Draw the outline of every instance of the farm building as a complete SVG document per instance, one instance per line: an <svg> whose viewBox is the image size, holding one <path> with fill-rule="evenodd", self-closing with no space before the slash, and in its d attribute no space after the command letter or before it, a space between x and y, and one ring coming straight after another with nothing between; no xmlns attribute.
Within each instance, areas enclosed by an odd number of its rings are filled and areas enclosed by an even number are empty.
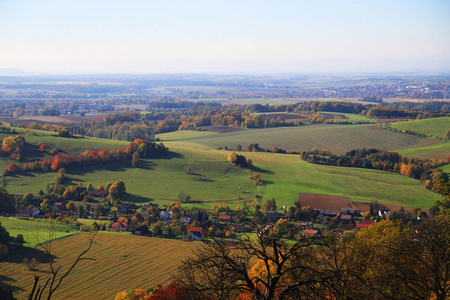
<svg viewBox="0 0 450 300"><path fill-rule="evenodd" d="M231 222L233 221L232 216L228 215L220 215L218 218L219 221Z"/></svg>
<svg viewBox="0 0 450 300"><path fill-rule="evenodd" d="M371 226L371 225L375 223L375 220L362 220L360 223L356 224L356 228L367 228Z"/></svg>
<svg viewBox="0 0 450 300"><path fill-rule="evenodd" d="M116 222L111 225L111 229L116 232L123 232L128 230L128 226L127 223L123 222Z"/></svg>

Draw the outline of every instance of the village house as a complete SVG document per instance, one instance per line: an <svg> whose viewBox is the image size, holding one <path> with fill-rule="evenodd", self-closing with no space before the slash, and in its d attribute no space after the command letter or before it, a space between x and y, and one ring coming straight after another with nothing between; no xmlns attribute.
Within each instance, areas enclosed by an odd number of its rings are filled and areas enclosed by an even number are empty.
<svg viewBox="0 0 450 300"><path fill-rule="evenodd" d="M41 211L37 208L32 208L34 209L20 209L16 210L14 214L17 216L26 217L30 217L28 216L35 217L39 216L40 212Z"/></svg>
<svg viewBox="0 0 450 300"><path fill-rule="evenodd" d="M353 220L353 215L349 214L338 214L339 219L342 224L348 224L352 222Z"/></svg>
<svg viewBox="0 0 450 300"><path fill-rule="evenodd" d="M117 211L120 213L126 213L130 210L128 209L131 209L131 205L129 204L121 204L117 207Z"/></svg>
<svg viewBox="0 0 450 300"><path fill-rule="evenodd" d="M164 211L160 211L160 217L162 221L169 221L173 213L172 211L168 211L162 210Z"/></svg>
<svg viewBox="0 0 450 300"><path fill-rule="evenodd" d="M105 190L93 190L89 192L89 195L93 197L107 198L106 197L108 196L109 192Z"/></svg>
<svg viewBox="0 0 450 300"><path fill-rule="evenodd" d="M119 232L123 232L128 230L128 224L124 222L116 222L111 225L111 227L112 231Z"/></svg>
<svg viewBox="0 0 450 300"><path fill-rule="evenodd" d="M336 217L336 214L330 211L322 210L321 209L318 215L317 214L316 220L319 222L323 222L325 217L333 218Z"/></svg>
<svg viewBox="0 0 450 300"><path fill-rule="evenodd" d="M180 217L180 222L185 223L186 223L190 224L192 221L193 220L189 217L182 217L181 219Z"/></svg>
<svg viewBox="0 0 450 300"><path fill-rule="evenodd" d="M362 221L357 224L356 223L356 228L360 229L363 228L368 228L373 224L375 223L375 220L360 220Z"/></svg>
<svg viewBox="0 0 450 300"><path fill-rule="evenodd" d="M311 229L305 229L303 232L304 235L308 237L320 237L320 233L319 230Z"/></svg>
<svg viewBox="0 0 450 300"><path fill-rule="evenodd" d="M65 209L65 204L64 204L61 202L55 202L53 206L55 210L55 211L59 212Z"/></svg>
<svg viewBox="0 0 450 300"><path fill-rule="evenodd" d="M227 222L231 222L233 221L232 216L228 215L220 215L218 218L219 221Z"/></svg>
<svg viewBox="0 0 450 300"><path fill-rule="evenodd" d="M251 232L252 230L253 229L244 225L236 225L232 227L232 231L239 232Z"/></svg>
<svg viewBox="0 0 450 300"><path fill-rule="evenodd" d="M186 227L186 229L188 233L188 239L191 241L200 241L203 239L204 231L202 227Z"/></svg>
<svg viewBox="0 0 450 300"><path fill-rule="evenodd" d="M149 235L150 232L148 226L146 225L142 225L138 227L137 227L133 233L135 235L140 235L144 236Z"/></svg>

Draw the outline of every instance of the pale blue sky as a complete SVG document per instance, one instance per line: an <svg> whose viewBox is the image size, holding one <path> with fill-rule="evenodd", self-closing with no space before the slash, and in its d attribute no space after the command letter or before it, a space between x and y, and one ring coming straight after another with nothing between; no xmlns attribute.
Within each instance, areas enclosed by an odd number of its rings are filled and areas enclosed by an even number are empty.
<svg viewBox="0 0 450 300"><path fill-rule="evenodd" d="M335 0L260 1L247 0L205 1L167 0L163 1L141 0L104 1L100 0L0 0L0 68L16 68L31 72L66 73L76 72L99 73L219 72L248 73L361 72L450 71L450 1L446 0L376 0Z"/></svg>

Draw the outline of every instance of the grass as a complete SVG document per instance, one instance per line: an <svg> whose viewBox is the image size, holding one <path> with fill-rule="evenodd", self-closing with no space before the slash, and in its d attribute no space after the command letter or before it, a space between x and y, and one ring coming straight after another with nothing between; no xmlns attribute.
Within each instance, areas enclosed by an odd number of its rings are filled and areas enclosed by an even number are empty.
<svg viewBox="0 0 450 300"><path fill-rule="evenodd" d="M344 153L350 150L358 148L374 148L390 150L416 147L429 145L437 142L435 141L425 140L414 136L383 131L376 125L334 125L318 124L318 125L287 127L256 129L250 129L234 132L191 139L190 142L203 144L213 147L226 146L235 148L239 143L244 147L250 143L259 143L260 147L270 149L275 146L291 151L297 151L310 150L314 147L321 149L327 149L336 154Z"/></svg>
<svg viewBox="0 0 450 300"><path fill-rule="evenodd" d="M370 120L367 117L355 114L345 113L328 112L324 111L319 111L319 113L331 114L335 114L342 115L346 116L348 119L335 119L336 122L346 122L344 121L351 122L366 122Z"/></svg>
<svg viewBox="0 0 450 300"><path fill-rule="evenodd" d="M438 118L424 119L401 122L391 123L390 126L400 131L408 129L413 131L419 133L425 134L429 136L433 136L441 138L445 138L446 131L450 129L450 117L440 117Z"/></svg>
<svg viewBox="0 0 450 300"><path fill-rule="evenodd" d="M183 142L168 142L168 147L177 154L162 159L146 160L143 168L130 168L130 162L126 162L66 170L68 179L66 186L81 183L85 186L90 182L95 186L121 180L125 182L127 193L122 200L144 204L153 201L162 205L173 204L178 198L180 191L190 195L192 199L199 202L182 205L209 208L213 205L227 204L233 209L247 199L253 200L257 193L265 199L276 198L278 205L291 205L298 197L298 192L318 193L348 196L354 201L369 202L373 200L382 203L429 208L435 200L439 199L438 195L423 188L417 180L384 171L326 166L310 164L300 160L298 155L241 152L245 157L253 160L255 171L261 173L264 184L259 187L251 178L251 170L230 165L227 161L228 151L218 150L205 146ZM30 173L7 177L6 189L11 193L22 193L26 191L36 194L48 184L54 182L54 172L34 174ZM198 177L205 177L213 182L194 181ZM191 168L191 175L186 174L187 168Z"/></svg>
<svg viewBox="0 0 450 300"><path fill-rule="evenodd" d="M254 164L263 169L273 170L273 173L263 173L262 178L265 182L262 193L265 199L275 198L278 205L291 205L297 200L299 192L312 193L318 193L348 196L351 201L361 201L365 202L376 201L383 203L415 207L430 208L436 199L440 199L439 195L423 188L419 181L393 173L383 171L364 169L327 166L311 164L300 160L297 155L291 155L256 153L244 154L253 160Z"/></svg>
<svg viewBox="0 0 450 300"><path fill-rule="evenodd" d="M449 175L450 175L450 164L446 164L448 165L445 165L439 168L441 169L441 170Z"/></svg>
<svg viewBox="0 0 450 300"><path fill-rule="evenodd" d="M69 276L63 282L52 299L84 299L88 294L90 299L113 299L117 293L131 289L142 288L155 288L157 284L167 285L171 280L171 274L175 273L181 260L187 257L199 244L195 242L186 242L174 240L153 238L103 232L99 232L95 238L95 243L86 256L95 259L95 261L81 261ZM0 266L0 272L16 290L15 296L19 299L26 299L27 295L31 289L33 281L35 275L41 276L44 281L49 275L49 263L41 260L41 264L38 271L32 272L26 271L20 263L24 256L8 257ZM56 256L56 265L63 265L62 272L67 269L68 265L75 260L76 256L86 248L88 240L86 234L81 234L53 243L52 250ZM43 257L35 250L22 254Z"/></svg>
<svg viewBox="0 0 450 300"><path fill-rule="evenodd" d="M228 152L216 150L196 145L194 149L188 147L175 149L176 153L163 158L151 160L144 160L143 168L131 168L131 162L126 161L118 163L76 168L66 170L67 181L64 185L75 185L81 182L85 187L89 182L95 186L121 180L125 182L128 195L121 200L125 201L147 203L152 199L161 204L173 204L178 198L179 192L184 192L192 197L192 200L201 201L207 200L218 201L248 197L243 191L248 191L254 194L259 190L251 178L250 170L233 166L227 162ZM7 182L6 189L11 193L21 193L28 191L37 194L41 189L45 190L46 185L54 182L54 172L25 173L6 177ZM212 180L212 182L195 181L199 176ZM191 175L186 174L187 168L191 168Z"/></svg>
<svg viewBox="0 0 450 300"><path fill-rule="evenodd" d="M25 242L24 246L29 247L36 247L39 242L38 240L43 241L48 239L50 231L52 230L52 226L54 226L54 238L56 239L73 235L80 232L76 228L71 225L66 224L62 224L54 222L44 219L29 219L29 220L17 218L4 217L0 217L0 221L3 227L9 232L10 236L15 237L19 234L23 234Z"/></svg>

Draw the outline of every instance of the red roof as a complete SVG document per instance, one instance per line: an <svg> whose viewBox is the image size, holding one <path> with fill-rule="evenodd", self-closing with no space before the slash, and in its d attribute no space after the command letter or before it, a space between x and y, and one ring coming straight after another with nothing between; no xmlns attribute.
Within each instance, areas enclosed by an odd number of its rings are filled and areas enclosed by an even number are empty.
<svg viewBox="0 0 450 300"><path fill-rule="evenodd" d="M367 228L373 224L374 222L375 224L375 220L362 220L360 223L356 224L356 228Z"/></svg>
<svg viewBox="0 0 450 300"><path fill-rule="evenodd" d="M112 224L112 227L127 227L127 223L123 222L116 222Z"/></svg>
<svg viewBox="0 0 450 300"><path fill-rule="evenodd" d="M54 206L59 206L63 205L62 202L56 202L55 201Z"/></svg>
<svg viewBox="0 0 450 300"><path fill-rule="evenodd" d="M220 215L218 219L220 220L224 220L228 221L232 218L231 217L230 215Z"/></svg>
<svg viewBox="0 0 450 300"><path fill-rule="evenodd" d="M19 214L28 215L31 211L32 210L24 209L17 209L15 212L15 214Z"/></svg>
<svg viewBox="0 0 450 300"><path fill-rule="evenodd" d="M203 228L201 227L186 227L186 229L188 233L191 232L202 232Z"/></svg>
<svg viewBox="0 0 450 300"><path fill-rule="evenodd" d="M318 230L309 229L305 229L303 232L304 235L313 236L317 234L318 232Z"/></svg>

